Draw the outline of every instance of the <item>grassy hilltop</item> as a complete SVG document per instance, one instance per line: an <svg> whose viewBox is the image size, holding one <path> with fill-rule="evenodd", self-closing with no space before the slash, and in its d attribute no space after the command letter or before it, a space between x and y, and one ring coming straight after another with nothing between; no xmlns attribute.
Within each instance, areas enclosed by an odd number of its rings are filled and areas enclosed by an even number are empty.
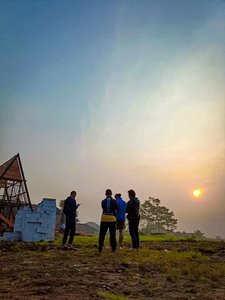
<svg viewBox="0 0 225 300"><path fill-rule="evenodd" d="M97 250L98 236L94 237L75 237L76 251L62 251L61 246L61 237L53 243L42 242L38 243L10 242L0 241L0 299L99 299L188 299L225 299L225 242L207 241L196 241L192 239L180 239L169 236L141 236L141 249L137 252L126 252L130 244L130 238L126 236L124 240L125 247L114 254L108 249L104 249L100 255ZM110 238L106 237L106 245Z"/></svg>

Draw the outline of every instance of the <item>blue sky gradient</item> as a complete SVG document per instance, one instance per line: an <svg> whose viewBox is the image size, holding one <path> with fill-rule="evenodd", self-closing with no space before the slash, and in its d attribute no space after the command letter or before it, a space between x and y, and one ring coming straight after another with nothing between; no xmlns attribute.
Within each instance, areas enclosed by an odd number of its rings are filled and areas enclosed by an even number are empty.
<svg viewBox="0 0 225 300"><path fill-rule="evenodd" d="M178 219L178 229L189 231L200 229L210 236L217 234L224 236L224 210L225 122L224 118L225 106L225 2L218 0L181 1L177 0L163 1L24 1L4 1L0 2L0 63L1 67L0 76L0 164L19 152L21 156L32 201L38 203L44 197L53 197L59 200L65 198L73 188L78 192L78 201L82 202L80 209L80 219L84 222L90 220L99 222L101 212L100 203L106 188L112 188L114 193L120 192L127 201L127 189L134 188L142 202L150 196L160 198L163 204L173 211ZM202 188L202 196L197 200L191 195L194 188Z"/></svg>

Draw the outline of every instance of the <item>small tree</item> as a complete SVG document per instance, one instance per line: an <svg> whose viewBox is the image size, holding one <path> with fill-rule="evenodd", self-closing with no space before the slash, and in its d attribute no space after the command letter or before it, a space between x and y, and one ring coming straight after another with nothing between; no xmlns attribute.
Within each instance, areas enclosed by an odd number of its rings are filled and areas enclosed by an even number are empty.
<svg viewBox="0 0 225 300"><path fill-rule="evenodd" d="M199 230L195 230L197 231L194 231L193 235L197 238L195 239L204 239L205 238L204 233Z"/></svg>
<svg viewBox="0 0 225 300"><path fill-rule="evenodd" d="M161 222L162 220L162 210L160 206L160 201L157 197L156 199L151 197L149 197L152 202L153 206L153 210L155 218L155 222L157 226L158 232L159 234L160 232L160 227L162 226L159 226L163 224Z"/></svg>
<svg viewBox="0 0 225 300"><path fill-rule="evenodd" d="M163 218L163 225L165 226L167 233L172 232L177 228L177 222L178 220L174 218L174 212L168 212L170 211L166 208Z"/></svg>
<svg viewBox="0 0 225 300"><path fill-rule="evenodd" d="M64 207L65 198L64 200L60 200L59 202L59 206L62 211Z"/></svg>
<svg viewBox="0 0 225 300"><path fill-rule="evenodd" d="M150 234L151 229L153 222L154 224L155 218L153 208L153 204L151 202L149 197L149 200L146 200L140 207L141 222L143 223L143 221L147 224L144 224L146 228L146 230L145 230L147 235Z"/></svg>
<svg viewBox="0 0 225 300"><path fill-rule="evenodd" d="M160 233L163 231L167 231L167 234L177 228L177 219L174 218L174 213L169 211L169 209L164 206L160 206L161 201L157 198L149 197L149 199L144 202L140 207L141 222L146 225L146 229L145 231L143 227L143 232L147 231L146 232L146 234L152 233L151 232L151 230L157 228L157 232Z"/></svg>
<svg viewBox="0 0 225 300"><path fill-rule="evenodd" d="M215 236L215 237L217 241L223 241L222 237L218 235Z"/></svg>

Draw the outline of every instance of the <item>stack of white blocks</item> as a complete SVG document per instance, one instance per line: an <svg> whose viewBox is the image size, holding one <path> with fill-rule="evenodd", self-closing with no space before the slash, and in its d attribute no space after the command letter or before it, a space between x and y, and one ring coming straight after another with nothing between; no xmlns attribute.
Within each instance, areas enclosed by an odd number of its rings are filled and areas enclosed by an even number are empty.
<svg viewBox="0 0 225 300"><path fill-rule="evenodd" d="M20 210L17 213L14 226L14 232L5 232L3 238L5 240L20 240L29 242L32 241L36 242L41 241L54 241L55 234L54 233L56 217L56 200L54 199L44 198L41 203L37 204L37 212L31 212L31 209L27 207L24 207Z"/></svg>

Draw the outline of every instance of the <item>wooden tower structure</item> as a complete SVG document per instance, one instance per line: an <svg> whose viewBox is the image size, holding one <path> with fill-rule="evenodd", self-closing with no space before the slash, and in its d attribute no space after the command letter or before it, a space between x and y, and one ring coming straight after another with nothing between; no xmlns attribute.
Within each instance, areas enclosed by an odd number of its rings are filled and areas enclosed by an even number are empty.
<svg viewBox="0 0 225 300"><path fill-rule="evenodd" d="M28 206L32 209L29 195L24 174L20 157L19 153L10 159L0 166L0 228L5 229L9 226L10 227L14 225L15 217L16 213L19 208L24 206Z"/></svg>

